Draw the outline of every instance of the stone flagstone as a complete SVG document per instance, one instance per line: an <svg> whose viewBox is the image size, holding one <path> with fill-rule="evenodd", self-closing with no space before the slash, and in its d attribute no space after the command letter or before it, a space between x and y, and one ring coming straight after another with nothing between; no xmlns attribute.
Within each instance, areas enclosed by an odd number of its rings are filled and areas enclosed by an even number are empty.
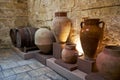
<svg viewBox="0 0 120 80"><path fill-rule="evenodd" d="M0 64L3 70L6 69L7 69L19 66L16 62L10 61L11 62L7 62Z"/></svg>
<svg viewBox="0 0 120 80"><path fill-rule="evenodd" d="M5 77L7 77L15 74L15 73L12 69L8 69L3 71L2 71Z"/></svg>
<svg viewBox="0 0 120 80"><path fill-rule="evenodd" d="M0 72L2 69L0 64L0 66Z"/></svg>
<svg viewBox="0 0 120 80"><path fill-rule="evenodd" d="M23 65L25 66L21 66L14 68L13 67L13 71L17 74L18 73L20 73L32 70L28 65Z"/></svg>
<svg viewBox="0 0 120 80"><path fill-rule="evenodd" d="M33 77L39 76L47 73L53 71L47 67L43 67L45 68L40 68L36 70L29 71L28 74Z"/></svg>
<svg viewBox="0 0 120 80"><path fill-rule="evenodd" d="M31 79L34 80L53 80L48 77L44 75L40 75L42 76L38 76Z"/></svg>
<svg viewBox="0 0 120 80"><path fill-rule="evenodd" d="M17 80L31 80L31 77L26 73L19 73L21 74L17 74L16 79Z"/></svg>
<svg viewBox="0 0 120 80"><path fill-rule="evenodd" d="M59 75L55 72L54 73L53 71L48 73L45 75L53 79L54 80L68 80L64 78Z"/></svg>
<svg viewBox="0 0 120 80"><path fill-rule="evenodd" d="M4 76L2 72L0 72L0 78L3 78Z"/></svg>
<svg viewBox="0 0 120 80"><path fill-rule="evenodd" d="M33 69L38 69L46 66L44 66L44 65L38 62L34 62L36 63L28 64L28 66L29 66Z"/></svg>
<svg viewBox="0 0 120 80"><path fill-rule="evenodd" d="M67 80L55 72L51 69L42 64L36 60L34 59L24 60L19 56L18 56L14 53L11 51L9 53L9 49L7 53L7 49L5 49L6 53L6 54L0 52L0 80ZM3 57L4 55L4 59Z"/></svg>
<svg viewBox="0 0 120 80"><path fill-rule="evenodd" d="M6 77L1 80L16 80L16 75L11 75L13 76Z"/></svg>
<svg viewBox="0 0 120 80"><path fill-rule="evenodd" d="M24 66L23 65L35 63L37 61L34 59L30 59L28 60L22 60L17 62L20 66Z"/></svg>

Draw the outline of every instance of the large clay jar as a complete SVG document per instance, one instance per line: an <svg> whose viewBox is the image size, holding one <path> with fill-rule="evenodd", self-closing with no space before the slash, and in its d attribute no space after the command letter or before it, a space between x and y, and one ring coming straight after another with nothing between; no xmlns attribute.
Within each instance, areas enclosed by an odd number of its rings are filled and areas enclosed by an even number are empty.
<svg viewBox="0 0 120 80"><path fill-rule="evenodd" d="M51 28L57 42L59 43L63 43L67 41L70 31L71 27L71 23L70 19L67 18L67 12L57 12L56 11L55 16L53 20L53 26Z"/></svg>
<svg viewBox="0 0 120 80"><path fill-rule="evenodd" d="M42 27L36 31L35 36L35 43L42 53L43 52L45 54L51 53L52 49L52 45L55 40L53 35L51 31L47 28L46 27Z"/></svg>
<svg viewBox="0 0 120 80"><path fill-rule="evenodd" d="M98 44L100 40L102 35L103 35L104 22L102 21L99 20L101 19L85 19L83 23L82 21L81 24L80 37L82 48L83 48L85 60L86 59L92 60L97 57L94 56L96 56L96 52L98 45ZM98 24L102 23L103 25L101 26Z"/></svg>
<svg viewBox="0 0 120 80"><path fill-rule="evenodd" d="M96 60L96 64L99 71L106 79L107 80L120 80L120 46L106 46L103 50L98 56Z"/></svg>
<svg viewBox="0 0 120 80"><path fill-rule="evenodd" d="M78 51L76 49L76 45L74 44L66 44L65 48L62 50L62 59L65 63L69 63L73 64L77 62L78 55Z"/></svg>

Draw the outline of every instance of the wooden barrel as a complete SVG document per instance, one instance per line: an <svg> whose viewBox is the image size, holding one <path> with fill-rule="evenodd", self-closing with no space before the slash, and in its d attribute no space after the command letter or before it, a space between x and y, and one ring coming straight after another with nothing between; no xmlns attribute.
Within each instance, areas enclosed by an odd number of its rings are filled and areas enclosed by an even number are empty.
<svg viewBox="0 0 120 80"><path fill-rule="evenodd" d="M17 47L34 47L35 46L34 41L34 37L35 33L38 28L29 27L25 27L25 28L18 29L16 36L16 42L17 40L16 44L17 42Z"/></svg>
<svg viewBox="0 0 120 80"><path fill-rule="evenodd" d="M16 46L16 33L18 29L17 28L14 28L10 29L10 34L9 32L11 40L13 45Z"/></svg>

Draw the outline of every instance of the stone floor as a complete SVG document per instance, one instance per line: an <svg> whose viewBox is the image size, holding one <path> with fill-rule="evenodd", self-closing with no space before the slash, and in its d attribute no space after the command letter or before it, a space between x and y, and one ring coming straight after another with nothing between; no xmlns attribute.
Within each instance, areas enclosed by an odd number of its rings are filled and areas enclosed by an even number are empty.
<svg viewBox="0 0 120 80"><path fill-rule="evenodd" d="M0 49L0 80L68 80L58 74L54 71L42 64L36 60L34 59L24 60L14 52L10 49Z"/></svg>

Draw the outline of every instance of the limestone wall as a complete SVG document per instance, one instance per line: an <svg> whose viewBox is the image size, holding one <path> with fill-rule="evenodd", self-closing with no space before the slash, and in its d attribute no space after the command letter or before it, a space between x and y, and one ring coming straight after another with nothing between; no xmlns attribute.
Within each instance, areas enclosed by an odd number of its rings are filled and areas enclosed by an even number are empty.
<svg viewBox="0 0 120 80"><path fill-rule="evenodd" d="M120 0L68 0L28 0L0 0L0 48L3 47L9 47L9 46L11 43L9 36L9 32L10 28L16 27L20 26L25 25L29 22L32 26L36 27L45 26L51 26L52 28L52 21L54 17L54 13L58 11L67 11L68 13L68 18L70 18L73 24L73 28L72 32L75 32L70 35L73 37L69 39L71 40L78 35L79 37L79 33L80 27L79 25L83 17L95 18L99 18L106 23L105 28L104 38L103 45L110 44L120 45L120 36L119 38L120 32Z"/></svg>
<svg viewBox="0 0 120 80"><path fill-rule="evenodd" d="M80 27L79 25L83 17L95 18L99 18L107 24L105 26L104 39L103 43L104 45L109 44L120 45L120 36L119 38L120 32L120 0L68 0L70 1L66 0L29 0L29 20L31 24L37 27L39 27L45 25L52 26L52 21L54 17L54 13L57 11L66 11L68 12L68 16L71 20L73 24L73 31L71 31L75 33L70 36L74 37L78 34L79 34Z"/></svg>
<svg viewBox="0 0 120 80"><path fill-rule="evenodd" d="M11 41L9 36L9 32L11 28L14 28L19 26L23 26L27 24L28 22L28 13L27 0L0 0L0 48L9 48L11 45Z"/></svg>

